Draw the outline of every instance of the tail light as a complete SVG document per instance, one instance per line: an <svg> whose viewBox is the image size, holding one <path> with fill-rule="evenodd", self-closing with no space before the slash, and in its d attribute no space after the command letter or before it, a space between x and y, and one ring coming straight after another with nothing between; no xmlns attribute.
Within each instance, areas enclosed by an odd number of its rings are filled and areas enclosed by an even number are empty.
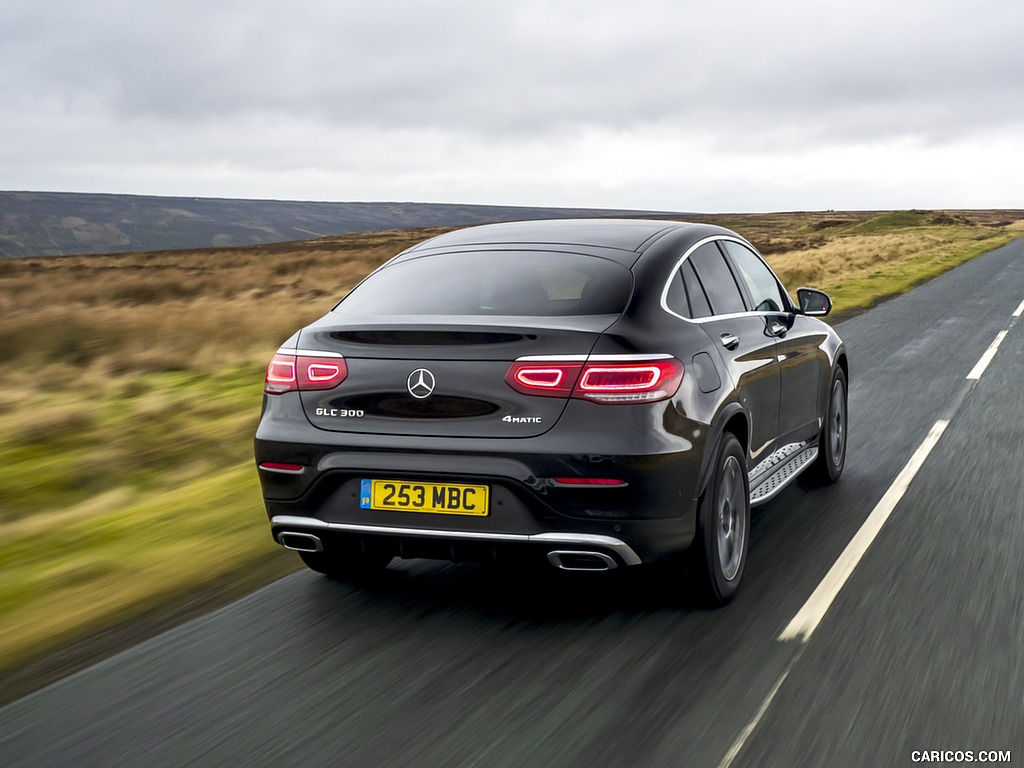
<svg viewBox="0 0 1024 768"><path fill-rule="evenodd" d="M279 352L273 356L268 366L265 379L265 394L280 394L291 391L327 390L335 387L344 381L348 373L347 365L343 357L324 354L291 354Z"/></svg>
<svg viewBox="0 0 1024 768"><path fill-rule="evenodd" d="M583 363L544 362L517 362L512 364L505 376L506 382L514 389L522 394L565 398L571 395L579 378L580 371L584 368Z"/></svg>
<svg viewBox="0 0 1024 768"><path fill-rule="evenodd" d="M623 404L664 400L674 395L682 380L684 369L682 362L670 357L638 358L631 356L627 358L607 357L591 358L586 362L563 362L556 360L523 360L513 363L504 379L514 390L527 395L557 397L570 397L608 404Z"/></svg>

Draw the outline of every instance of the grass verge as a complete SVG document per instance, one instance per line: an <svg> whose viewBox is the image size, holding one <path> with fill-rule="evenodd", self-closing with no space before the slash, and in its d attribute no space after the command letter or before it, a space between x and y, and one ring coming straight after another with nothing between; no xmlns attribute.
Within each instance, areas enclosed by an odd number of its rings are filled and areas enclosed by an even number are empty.
<svg viewBox="0 0 1024 768"><path fill-rule="evenodd" d="M133 499L116 490L62 513L57 520L30 518L0 525L0 583L4 584L0 599L0 669L10 671L67 644L71 640L109 628L207 586L273 564L274 574L282 571L274 562L279 549L270 540L255 471L246 463L222 469L164 491L136 492Z"/></svg>
<svg viewBox="0 0 1024 768"><path fill-rule="evenodd" d="M1007 243L1022 233L1018 231L993 232L962 228L915 227L890 230L870 235L851 234L833 239L812 250L787 251L769 255L769 261L786 284L794 289L802 284L817 287L831 294L837 312L833 322L867 309L888 298L902 294L967 261Z"/></svg>

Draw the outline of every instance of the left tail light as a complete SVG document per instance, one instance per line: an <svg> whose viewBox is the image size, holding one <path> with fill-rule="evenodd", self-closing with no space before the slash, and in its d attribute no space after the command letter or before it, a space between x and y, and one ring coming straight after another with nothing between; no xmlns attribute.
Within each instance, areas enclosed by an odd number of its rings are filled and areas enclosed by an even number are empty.
<svg viewBox="0 0 1024 768"><path fill-rule="evenodd" d="M304 391L333 389L344 381L348 374L347 365L343 357L337 355L288 354L279 352L273 356L268 366L265 379L265 394L280 394L291 391Z"/></svg>

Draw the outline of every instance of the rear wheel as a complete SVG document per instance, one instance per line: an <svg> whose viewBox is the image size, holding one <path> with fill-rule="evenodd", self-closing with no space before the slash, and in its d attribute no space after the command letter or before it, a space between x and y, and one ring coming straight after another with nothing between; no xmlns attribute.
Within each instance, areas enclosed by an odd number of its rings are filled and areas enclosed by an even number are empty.
<svg viewBox="0 0 1024 768"><path fill-rule="evenodd" d="M693 543L686 554L686 562L691 588L699 602L712 605L722 605L731 600L738 588L744 571L747 557L750 522L749 485L744 452L740 443L734 435L726 432L720 445L712 478L699 503L697 533Z"/></svg>
<svg viewBox="0 0 1024 768"><path fill-rule="evenodd" d="M847 397L846 378L842 369L837 366L831 383L828 407L819 440L819 452L816 460L806 473L812 484L826 485L836 482L842 474L845 463L848 421L847 412Z"/></svg>
<svg viewBox="0 0 1024 768"><path fill-rule="evenodd" d="M326 552L298 552L299 556L307 567L332 579L342 581L357 580L383 571L393 559L392 555L386 552L371 550L330 554Z"/></svg>

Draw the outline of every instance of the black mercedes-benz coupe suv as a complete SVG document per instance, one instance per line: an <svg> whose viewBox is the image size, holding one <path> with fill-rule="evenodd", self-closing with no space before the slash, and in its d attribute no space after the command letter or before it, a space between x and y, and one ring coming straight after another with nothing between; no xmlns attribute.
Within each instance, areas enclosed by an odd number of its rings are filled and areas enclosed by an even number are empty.
<svg viewBox="0 0 1024 768"><path fill-rule="evenodd" d="M404 251L368 276L328 313L287 340L269 362L255 454L273 537L316 571L341 579L384 568L394 557L545 562L565 570L596 571L675 559L699 597L723 604L738 590L747 559L751 506L771 499L801 472L824 484L840 478L846 452L848 361L842 340L817 317L828 314L832 302L823 292L800 288L796 304L748 241L719 227L654 220L558 220L489 225L447 233Z"/></svg>

